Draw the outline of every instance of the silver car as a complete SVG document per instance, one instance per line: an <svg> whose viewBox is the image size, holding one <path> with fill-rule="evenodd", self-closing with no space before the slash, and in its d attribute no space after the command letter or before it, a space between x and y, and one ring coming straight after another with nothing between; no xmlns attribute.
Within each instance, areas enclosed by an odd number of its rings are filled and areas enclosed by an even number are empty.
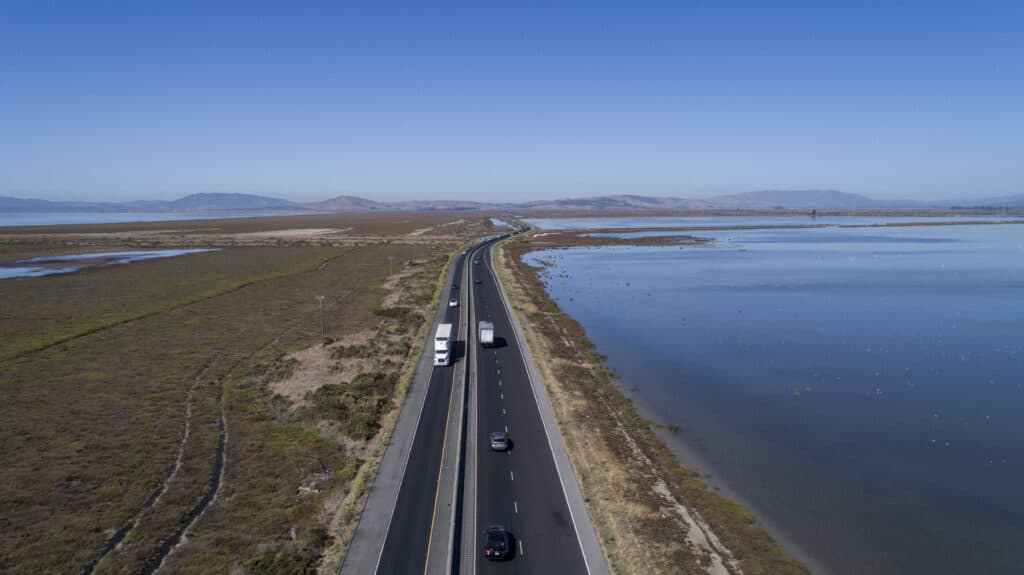
<svg viewBox="0 0 1024 575"><path fill-rule="evenodd" d="M495 451L507 451L511 446L511 440L507 432L500 431L490 433L490 441L491 449Z"/></svg>

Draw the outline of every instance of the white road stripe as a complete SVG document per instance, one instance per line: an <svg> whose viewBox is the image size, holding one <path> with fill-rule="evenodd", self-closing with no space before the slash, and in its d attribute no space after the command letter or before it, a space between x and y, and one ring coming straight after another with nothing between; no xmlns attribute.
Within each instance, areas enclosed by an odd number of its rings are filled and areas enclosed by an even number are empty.
<svg viewBox="0 0 1024 575"><path fill-rule="evenodd" d="M520 539L518 540L519 548L519 553L521 556L525 555L523 548L522 540Z"/></svg>
<svg viewBox="0 0 1024 575"><path fill-rule="evenodd" d="M514 501L514 510L515 514L518 514L518 506L516 501Z"/></svg>
<svg viewBox="0 0 1024 575"><path fill-rule="evenodd" d="M510 472L511 480L514 481L514 472L510 470Z"/></svg>

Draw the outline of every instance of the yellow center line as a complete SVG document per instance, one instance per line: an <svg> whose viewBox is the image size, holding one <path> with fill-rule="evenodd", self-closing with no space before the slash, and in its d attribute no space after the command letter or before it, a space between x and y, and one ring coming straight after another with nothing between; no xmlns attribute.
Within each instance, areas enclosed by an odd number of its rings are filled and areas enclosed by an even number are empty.
<svg viewBox="0 0 1024 575"><path fill-rule="evenodd" d="M447 444L447 436L451 413L452 404L458 371L457 369L452 369L452 382L446 419L443 439L441 456L435 490L435 499L434 503L430 530L428 538L428 544L426 558L424 566L424 575L428 573L432 540L437 514L437 508L441 483L441 479L444 467L444 460ZM463 360L465 361L468 356L468 336L464 336L467 342L466 349ZM463 315L461 310L458 315L460 315L459 322L462 323ZM454 368L454 355L452 352L452 364ZM468 272L463 273L468 277ZM464 283L461 278L460 282ZM454 349L454 341L452 347Z"/></svg>

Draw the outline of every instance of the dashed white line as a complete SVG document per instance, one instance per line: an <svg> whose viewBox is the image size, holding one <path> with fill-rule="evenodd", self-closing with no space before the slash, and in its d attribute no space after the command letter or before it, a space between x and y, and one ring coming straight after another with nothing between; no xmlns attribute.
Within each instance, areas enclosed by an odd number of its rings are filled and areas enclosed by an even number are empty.
<svg viewBox="0 0 1024 575"><path fill-rule="evenodd" d="M509 426L505 425L505 432L508 433L508 427Z"/></svg>
<svg viewBox="0 0 1024 575"><path fill-rule="evenodd" d="M519 550L519 554L522 556L525 555L523 548L522 540L520 538L518 541Z"/></svg>
<svg viewBox="0 0 1024 575"><path fill-rule="evenodd" d="M503 400L504 399L503 394L504 393L500 394L500 398Z"/></svg>
<svg viewBox="0 0 1024 575"><path fill-rule="evenodd" d="M515 514L518 514L518 506L516 501L514 501L514 510Z"/></svg>
<svg viewBox="0 0 1024 575"><path fill-rule="evenodd" d="M502 414L505 415L506 415L506 411L505 408L502 408Z"/></svg>
<svg viewBox="0 0 1024 575"><path fill-rule="evenodd" d="M510 470L510 476L512 481L514 481L514 472Z"/></svg>

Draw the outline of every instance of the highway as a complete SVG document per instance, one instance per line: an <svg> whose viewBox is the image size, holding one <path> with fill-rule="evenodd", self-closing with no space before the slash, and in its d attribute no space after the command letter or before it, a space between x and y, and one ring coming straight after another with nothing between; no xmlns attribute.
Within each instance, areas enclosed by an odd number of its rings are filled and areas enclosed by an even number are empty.
<svg viewBox="0 0 1024 575"><path fill-rule="evenodd" d="M577 533L528 376L526 366L491 268L489 245L477 251L481 264L471 264L472 292L469 298L473 309L471 332L481 319L494 322L496 342L495 348L480 348L476 333L469 334L469 353L476 353L474 397L476 421L468 426L475 438L475 465L466 466L476 476L465 478L475 484L475 525L464 527L477 534L475 549L462 549L463 557L475 556L474 564L462 566L462 573L557 573L561 575L588 574ZM514 534L515 556L507 562L490 561L483 557L483 531L489 524L501 524ZM489 434L493 431L508 431L513 441L513 448L505 453L490 450ZM570 469L567 481L575 481Z"/></svg>
<svg viewBox="0 0 1024 575"><path fill-rule="evenodd" d="M440 305L445 305L444 322L453 324L452 340L458 342L454 346L453 360L450 366L433 368L406 465L397 500L375 571L379 574L399 574L422 575L425 571L433 524L442 453L445 448L446 426L458 362L464 361L465 335L459 332L461 307L447 307L448 298L460 293L449 285L442 291ZM461 283L465 257L457 257L452 282ZM433 341L435 327L431 328L428 338Z"/></svg>
<svg viewBox="0 0 1024 575"><path fill-rule="evenodd" d="M491 239L485 240L454 258L411 386L339 571L340 575L458 573L543 573L603 575L609 571L589 519L549 405L538 406L536 394L544 395L533 366L526 361L490 264ZM490 562L483 557L483 529L492 524L501 524L513 534L514 556L506 562ZM453 363L445 367L432 367L433 336L438 323L452 323ZM486 349L479 346L475 329L480 319L494 322L496 346ZM491 431L508 431L514 444L508 452L491 451L489 437ZM447 306L451 296L459 297L459 307Z"/></svg>

